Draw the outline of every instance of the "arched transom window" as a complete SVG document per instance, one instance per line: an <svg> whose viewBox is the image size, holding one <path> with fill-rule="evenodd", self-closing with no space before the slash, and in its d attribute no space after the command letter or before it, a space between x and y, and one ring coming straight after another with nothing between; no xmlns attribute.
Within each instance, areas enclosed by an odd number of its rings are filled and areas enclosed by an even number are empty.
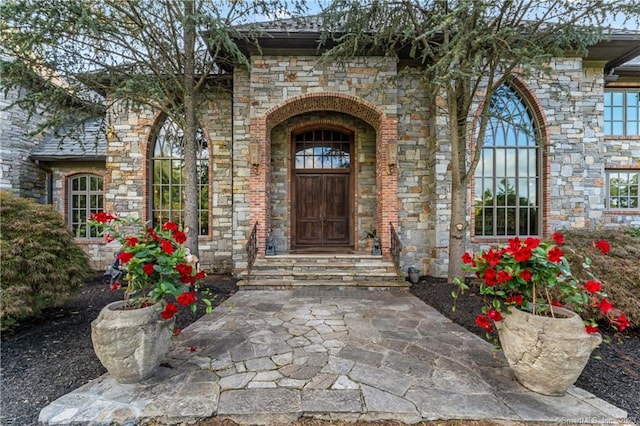
<svg viewBox="0 0 640 426"><path fill-rule="evenodd" d="M183 139L184 133L172 119L166 119L157 133L153 144L150 165L150 207L153 225L161 224L167 221L172 221L182 225L184 221L185 209L185 181ZM197 157L199 229L199 235L207 235L209 231L209 189L208 144L202 130L198 129L196 136L199 147Z"/></svg>
<svg viewBox="0 0 640 426"><path fill-rule="evenodd" d="M540 145L535 122L530 111L516 91L506 84L500 87L492 97L489 109L490 117L479 163L475 173L475 235L491 237L523 236L540 235L541 227L541 181L540 176L541 162Z"/></svg>

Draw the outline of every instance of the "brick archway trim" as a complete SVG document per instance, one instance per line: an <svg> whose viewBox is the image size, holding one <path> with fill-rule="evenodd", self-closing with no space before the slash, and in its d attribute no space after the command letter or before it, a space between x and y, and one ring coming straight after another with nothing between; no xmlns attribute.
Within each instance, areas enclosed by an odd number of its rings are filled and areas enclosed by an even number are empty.
<svg viewBox="0 0 640 426"><path fill-rule="evenodd" d="M382 242L384 256L389 258L390 236L390 223L398 224L397 187L397 171L394 163L391 168L388 159L390 145L395 146L398 137L397 118L388 116L377 106L357 96L335 92L318 92L296 96L270 108L262 116L250 118L250 141L259 147L260 164L250 176L250 223L258 223L258 256L263 256L267 236L271 225L270 212L269 186L271 178L270 160L271 156L270 131L277 125L290 118L304 113L316 111L330 111L344 113L360 119L372 126L376 132L376 176L378 211L376 221L377 230Z"/></svg>
<svg viewBox="0 0 640 426"><path fill-rule="evenodd" d="M378 132L380 129L385 118L384 113L373 104L356 96L352 95L335 92L319 92L300 95L289 99L282 103L274 106L265 112L266 128L267 132L280 123L292 117L306 112L317 111L331 111L340 112L357 117L369 124Z"/></svg>

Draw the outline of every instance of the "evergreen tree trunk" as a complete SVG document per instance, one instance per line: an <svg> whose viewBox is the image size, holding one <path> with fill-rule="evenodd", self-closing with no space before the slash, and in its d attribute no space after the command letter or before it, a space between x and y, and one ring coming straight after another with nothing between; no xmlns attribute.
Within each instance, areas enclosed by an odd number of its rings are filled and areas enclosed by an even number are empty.
<svg viewBox="0 0 640 426"><path fill-rule="evenodd" d="M467 191L466 166L465 161L467 149L466 130L466 113L463 107L464 103L461 96L468 88L467 82L463 79L458 79L447 89L447 106L449 117L449 131L451 139L451 170L452 176L451 199L451 217L449 231L449 251L448 282L452 282L457 277L462 277L462 263L461 259L466 247L467 213Z"/></svg>
<svg viewBox="0 0 640 426"><path fill-rule="evenodd" d="M195 52L196 30L194 23L195 3L191 0L184 0L184 52L185 56L184 67L184 96L183 100L185 116L184 142L185 202L185 230L187 237L186 247L190 249L191 253L198 255L198 243L199 225L198 210L199 206L197 156L198 147L196 139L197 123L196 115L195 78L194 74L195 64Z"/></svg>

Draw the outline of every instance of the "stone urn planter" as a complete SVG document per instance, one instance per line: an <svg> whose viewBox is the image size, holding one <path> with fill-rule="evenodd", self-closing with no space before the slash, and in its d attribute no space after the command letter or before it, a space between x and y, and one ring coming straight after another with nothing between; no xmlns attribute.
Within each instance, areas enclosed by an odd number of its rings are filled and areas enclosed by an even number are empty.
<svg viewBox="0 0 640 426"><path fill-rule="evenodd" d="M587 334L583 321L576 313L563 308L554 307L555 318L535 315L512 308L510 313L504 316L503 320L496 323L500 342L505 356L518 381L527 388L535 392L546 395L562 395L577 380L587 363L592 352L602 341L600 334Z"/></svg>
<svg viewBox="0 0 640 426"><path fill-rule="evenodd" d="M95 352L100 361L116 381L120 383L135 383L152 376L164 358L169 348L173 326L175 319L165 321L160 317L157 306L153 305L138 309L123 309L125 301L118 301L105 306L98 316L92 323L92 340Z"/></svg>

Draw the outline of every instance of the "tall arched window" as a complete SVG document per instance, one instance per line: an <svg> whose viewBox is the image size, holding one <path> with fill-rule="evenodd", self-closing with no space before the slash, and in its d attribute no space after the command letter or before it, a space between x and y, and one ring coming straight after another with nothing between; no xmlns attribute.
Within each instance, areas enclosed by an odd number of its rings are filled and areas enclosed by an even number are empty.
<svg viewBox="0 0 640 426"><path fill-rule="evenodd" d="M491 237L522 236L539 235L541 231L541 154L538 134L533 116L517 92L505 83L492 96L489 111L490 115L480 161L475 173L475 235Z"/></svg>
<svg viewBox="0 0 640 426"><path fill-rule="evenodd" d="M183 141L184 133L172 119L166 119L158 131L153 144L150 165L150 207L153 226L170 220L182 225L184 221L185 209L185 179ZM209 231L209 189L208 144L202 130L198 129L196 136L199 147L197 157L198 191L199 235L207 235Z"/></svg>
<svg viewBox="0 0 640 426"><path fill-rule="evenodd" d="M103 177L91 174L79 174L68 178L67 185L68 217L68 221L69 227L76 238L89 238L98 237L98 231L95 227L91 227L87 224L87 220L92 213L97 213L104 210Z"/></svg>

